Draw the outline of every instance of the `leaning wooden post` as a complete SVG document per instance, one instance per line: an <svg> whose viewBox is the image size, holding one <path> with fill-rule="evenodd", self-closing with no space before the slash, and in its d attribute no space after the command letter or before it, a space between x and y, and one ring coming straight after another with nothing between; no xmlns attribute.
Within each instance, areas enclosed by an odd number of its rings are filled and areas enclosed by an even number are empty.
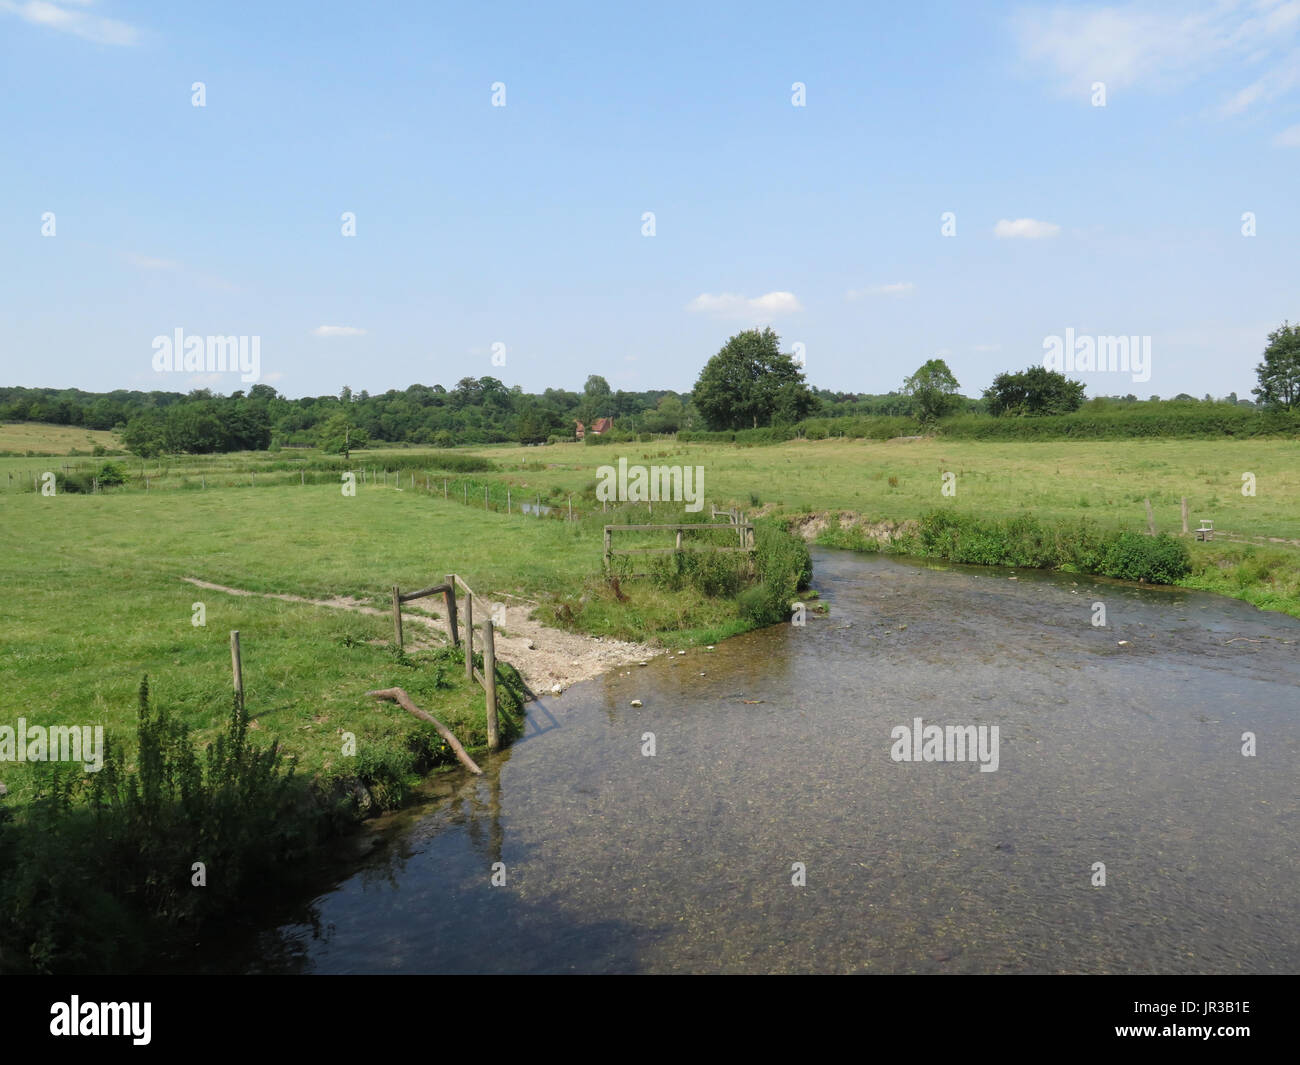
<svg viewBox="0 0 1300 1065"><path fill-rule="evenodd" d="M1147 518L1148 535L1154 536L1156 533L1154 517L1152 507L1149 498L1144 500Z"/></svg>
<svg viewBox="0 0 1300 1065"><path fill-rule="evenodd" d="M239 634L239 630L231 630L230 637L233 680L234 690L238 705L242 711L244 704L244 690L242 676L242 665Z"/></svg>
<svg viewBox="0 0 1300 1065"><path fill-rule="evenodd" d="M489 750L496 751L499 747L499 738L496 691L494 635L494 627L491 618L487 616L483 623L483 639L484 675L486 694L487 737Z"/></svg>
<svg viewBox="0 0 1300 1065"><path fill-rule="evenodd" d="M473 595L467 592L464 605L465 625L465 654L466 676L468 681L473 682Z"/></svg>
<svg viewBox="0 0 1300 1065"><path fill-rule="evenodd" d="M368 696L394 702L415 716L432 724L449 746L462 764L472 773L481 774L482 770L476 765L452 733L435 717L422 710L411 701L409 695L401 688L367 691Z"/></svg>
<svg viewBox="0 0 1300 1065"><path fill-rule="evenodd" d="M1182 533L1185 537L1188 533L1188 503L1186 497L1181 497L1181 521Z"/></svg>
<svg viewBox="0 0 1300 1065"><path fill-rule="evenodd" d="M392 589L393 603L393 616L395 631L395 638L400 652L404 649L399 586L394 585Z"/></svg>
<svg viewBox="0 0 1300 1065"><path fill-rule="evenodd" d="M612 552L612 527L606 526L604 532L604 561L607 568L610 564Z"/></svg>
<svg viewBox="0 0 1300 1065"><path fill-rule="evenodd" d="M455 575L447 573L446 580L448 590L444 592L444 601L449 627L449 633L453 647L459 645L459 636L458 632Z"/></svg>

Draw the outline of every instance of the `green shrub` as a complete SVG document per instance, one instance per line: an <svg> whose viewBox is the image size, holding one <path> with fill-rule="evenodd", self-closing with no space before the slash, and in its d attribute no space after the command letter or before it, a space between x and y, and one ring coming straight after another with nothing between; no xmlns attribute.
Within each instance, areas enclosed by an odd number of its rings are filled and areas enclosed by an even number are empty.
<svg viewBox="0 0 1300 1065"><path fill-rule="evenodd" d="M1071 572L1095 573L1127 580L1172 584L1191 572L1190 556L1186 544L1165 534L1154 538L1128 532L1103 533L1086 521L1045 524L1028 514L1001 521L988 521L947 509L926 514L919 522L910 545L915 554L960 563L1063 570Z"/></svg>
<svg viewBox="0 0 1300 1065"><path fill-rule="evenodd" d="M1185 543L1166 534L1153 537L1125 531L1115 535L1107 544L1100 568L1101 574L1125 580L1164 584L1173 584L1191 571L1190 553Z"/></svg>
<svg viewBox="0 0 1300 1065"><path fill-rule="evenodd" d="M129 773L122 752L106 739L104 764L97 774L51 762L35 766L37 795L22 817L0 824L0 968L42 972L122 971L137 963L152 940L180 927L196 930L208 919L236 912L269 884L291 880L333 816L327 808L308 802L291 769L285 770L277 744L262 749L247 743L248 713L235 704L224 732L199 760L185 725L151 704L146 678L139 691L137 771ZM207 870L206 887L197 891L192 882L196 861Z"/></svg>
<svg viewBox="0 0 1300 1065"><path fill-rule="evenodd" d="M100 468L96 476L100 486L105 487L119 486L126 483L127 476L126 471L120 463L112 462L105 462Z"/></svg>

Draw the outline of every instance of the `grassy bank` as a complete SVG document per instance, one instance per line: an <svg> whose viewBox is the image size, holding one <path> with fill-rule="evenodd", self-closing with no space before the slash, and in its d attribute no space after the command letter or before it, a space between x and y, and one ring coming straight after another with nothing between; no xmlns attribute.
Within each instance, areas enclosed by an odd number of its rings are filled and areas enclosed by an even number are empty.
<svg viewBox="0 0 1300 1065"><path fill-rule="evenodd" d="M0 496L0 591L6 602L6 655L0 662L0 725L103 726L122 774L144 781L149 760L139 724L137 687L147 673L154 700L186 734L168 749L200 751L230 735L230 630L241 631L248 749L269 759L273 747L294 778L275 794L276 832L231 837L213 864L226 889L196 896L186 888L191 861L205 861L201 845L231 802L217 800L178 820L186 769L174 770L171 798L132 813L122 788L108 801L96 789L109 777L72 767L60 775L41 763L0 761L1 798L0 883L0 967L66 970L133 964L113 946L155 927L190 932L238 907L230 867L292 882L295 866L323 840L366 813L399 805L422 773L453 761L438 733L403 710L365 697L366 690L402 686L474 752L487 742L482 690L465 679L462 651L444 647L424 627L408 621L406 653L394 648L388 598L392 585L420 588L456 571L489 601L536 601L543 618L577 631L678 643L717 639L781 617L806 567L806 550L771 524L761 529L756 583L738 578L735 555L723 566L657 567L653 576L609 582L601 570L603 521L634 519L635 513L595 515L571 523L475 509L427 492L367 481L346 497L332 473L324 483L275 483L267 470L260 486L147 492L134 483L96 495L15 491ZM144 877L167 879L167 891L145 892L127 875L120 891L82 891L95 905L72 906L76 883L99 866L123 868L124 858L105 841L139 838L159 816L175 830L159 839ZM498 663L505 739L522 727L522 686L509 663ZM67 909L80 915L68 929L102 920L103 940L67 937L31 917ZM440 601L429 599L408 606L439 621ZM196 586L187 577L255 594L242 595ZM264 593L333 602L335 606L267 598ZM658 511L658 522L684 517ZM465 466L486 465L460 454Z"/></svg>

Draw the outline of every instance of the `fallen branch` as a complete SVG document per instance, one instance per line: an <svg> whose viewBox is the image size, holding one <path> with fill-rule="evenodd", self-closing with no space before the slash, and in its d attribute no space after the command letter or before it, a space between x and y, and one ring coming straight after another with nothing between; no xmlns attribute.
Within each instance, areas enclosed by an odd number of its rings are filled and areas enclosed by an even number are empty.
<svg viewBox="0 0 1300 1065"><path fill-rule="evenodd" d="M482 771L470 757L454 736L437 718L416 706L404 689L397 687L366 692L367 696L394 702L418 718L432 724L452 749L459 760L468 770L477 775L482 775Z"/></svg>

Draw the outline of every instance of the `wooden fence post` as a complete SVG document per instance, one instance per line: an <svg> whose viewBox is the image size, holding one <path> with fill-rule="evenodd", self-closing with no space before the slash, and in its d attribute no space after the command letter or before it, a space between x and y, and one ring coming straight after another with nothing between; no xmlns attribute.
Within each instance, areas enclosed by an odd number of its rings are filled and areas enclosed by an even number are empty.
<svg viewBox="0 0 1300 1065"><path fill-rule="evenodd" d="M573 496L569 495L568 500L568 519L571 523L573 520L572 497Z"/></svg>
<svg viewBox="0 0 1300 1065"><path fill-rule="evenodd" d="M444 478L444 499L446 500L448 497L448 482L446 478Z"/></svg>
<svg viewBox="0 0 1300 1065"><path fill-rule="evenodd" d="M511 512L511 491L508 487L507 494L507 511L509 515Z"/></svg>
<svg viewBox="0 0 1300 1065"><path fill-rule="evenodd" d="M1188 533L1188 505L1186 497L1181 497L1181 521L1182 533L1185 537Z"/></svg>
<svg viewBox="0 0 1300 1065"><path fill-rule="evenodd" d="M610 527L606 526L604 532L604 557L606 567L610 564L612 552L612 531Z"/></svg>
<svg viewBox="0 0 1300 1065"><path fill-rule="evenodd" d="M484 619L483 632L484 675L486 694L487 737L489 750L496 751L499 747L499 736L496 693L494 629L490 616Z"/></svg>
<svg viewBox="0 0 1300 1065"><path fill-rule="evenodd" d="M395 584L392 589L393 601L393 617L395 629L395 638L400 652L404 649L399 587Z"/></svg>
<svg viewBox="0 0 1300 1065"><path fill-rule="evenodd" d="M465 660L467 681L473 682L473 595L467 592L464 605L465 627Z"/></svg>
<svg viewBox="0 0 1300 1065"><path fill-rule="evenodd" d="M676 532L676 538L675 547L678 552L682 551L683 543L683 531L679 528Z"/></svg>
<svg viewBox="0 0 1300 1065"><path fill-rule="evenodd" d="M1155 522L1152 507L1149 498L1144 500L1147 518L1148 535L1152 536L1156 535Z"/></svg>
<svg viewBox="0 0 1300 1065"><path fill-rule="evenodd" d="M485 510L489 509L489 487L485 483L484 490L485 506Z"/></svg>
<svg viewBox="0 0 1300 1065"><path fill-rule="evenodd" d="M239 634L239 630L231 630L230 637L232 664L233 682L235 694L239 706L242 710L244 704L244 690L242 676L242 664Z"/></svg>
<svg viewBox="0 0 1300 1065"><path fill-rule="evenodd" d="M455 578L455 574L446 574L446 583L449 587L449 591L444 592L444 602L449 625L449 630L452 646L459 646L459 636L458 632Z"/></svg>

